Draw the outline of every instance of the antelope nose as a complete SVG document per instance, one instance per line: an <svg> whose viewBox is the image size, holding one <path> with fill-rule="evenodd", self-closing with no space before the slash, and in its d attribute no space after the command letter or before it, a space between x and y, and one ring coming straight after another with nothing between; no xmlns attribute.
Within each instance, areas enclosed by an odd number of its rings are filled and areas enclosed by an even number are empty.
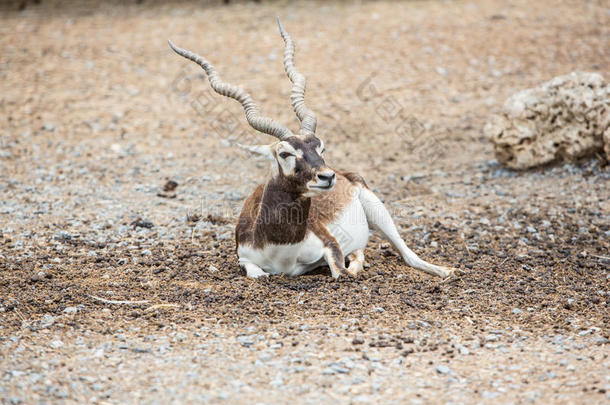
<svg viewBox="0 0 610 405"><path fill-rule="evenodd" d="M335 177L336 176L334 172L330 171L326 172L324 172L317 174L318 179L322 181L326 181L329 185L333 184Z"/></svg>

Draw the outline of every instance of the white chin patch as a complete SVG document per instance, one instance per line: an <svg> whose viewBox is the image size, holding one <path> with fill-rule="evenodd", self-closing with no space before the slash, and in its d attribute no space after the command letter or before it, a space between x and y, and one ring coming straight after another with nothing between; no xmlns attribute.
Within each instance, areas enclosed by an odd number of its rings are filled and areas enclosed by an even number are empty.
<svg viewBox="0 0 610 405"><path fill-rule="evenodd" d="M333 181L333 183L330 187L326 187L326 184L320 185L316 184L310 185L307 186L308 190L304 195L304 196L309 197L317 195L325 192L330 191L334 188L335 183Z"/></svg>

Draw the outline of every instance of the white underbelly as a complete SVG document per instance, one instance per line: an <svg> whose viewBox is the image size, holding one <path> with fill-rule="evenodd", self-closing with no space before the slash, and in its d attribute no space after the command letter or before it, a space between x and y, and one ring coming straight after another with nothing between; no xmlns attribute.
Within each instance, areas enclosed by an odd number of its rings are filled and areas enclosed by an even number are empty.
<svg viewBox="0 0 610 405"><path fill-rule="evenodd" d="M274 245L266 245L261 250L246 245L238 247L238 254L240 266L249 262L255 264L269 274L284 274L295 276L303 274L326 264L324 257L324 244L317 236L310 232L303 241L296 244ZM354 196L353 200L348 204L338 218L327 225L329 231L340 244L344 257L356 250L365 248L369 237L369 227L364 211L358 196Z"/></svg>
<svg viewBox="0 0 610 405"><path fill-rule="evenodd" d="M239 246L238 250L239 262L242 265L248 262L254 263L266 272L272 274L286 274L292 276L300 275L324 265L324 251L322 241L312 233L309 233L303 241L296 244L271 245L267 245L260 249L256 249L249 246Z"/></svg>
<svg viewBox="0 0 610 405"><path fill-rule="evenodd" d="M340 244L344 257L356 250L365 248L369 237L369 228L365 213L359 198L356 196L346 207L339 217L328 225L329 231Z"/></svg>

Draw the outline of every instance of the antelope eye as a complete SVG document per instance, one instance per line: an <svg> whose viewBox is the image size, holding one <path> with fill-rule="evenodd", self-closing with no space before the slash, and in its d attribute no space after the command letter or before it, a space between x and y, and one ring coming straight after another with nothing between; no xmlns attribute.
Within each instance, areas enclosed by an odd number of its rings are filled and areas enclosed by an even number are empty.
<svg viewBox="0 0 610 405"><path fill-rule="evenodd" d="M281 152L279 156L283 159L286 159L291 156L295 156L294 155L288 152Z"/></svg>

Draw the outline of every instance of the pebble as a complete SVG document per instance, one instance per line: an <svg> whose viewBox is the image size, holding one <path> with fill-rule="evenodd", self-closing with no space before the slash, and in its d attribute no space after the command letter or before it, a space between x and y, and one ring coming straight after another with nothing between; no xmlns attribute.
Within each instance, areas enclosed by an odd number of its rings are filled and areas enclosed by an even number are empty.
<svg viewBox="0 0 610 405"><path fill-rule="evenodd" d="M446 77L448 74L447 70L443 67L438 66L436 69L435 69L438 74L444 77Z"/></svg>
<svg viewBox="0 0 610 405"><path fill-rule="evenodd" d="M47 328L53 325L55 321L55 317L49 314L45 314L42 319L40 324L42 328Z"/></svg>
<svg viewBox="0 0 610 405"><path fill-rule="evenodd" d="M332 363L328 366L337 373L344 374L346 374L350 372L350 369L343 364L341 363Z"/></svg>
<svg viewBox="0 0 610 405"><path fill-rule="evenodd" d="M446 375L452 372L450 368L448 366L444 365L440 364L442 365L437 365L435 369L440 374Z"/></svg>
<svg viewBox="0 0 610 405"><path fill-rule="evenodd" d="M78 308L74 307L66 307L63 311L63 313L68 315L77 313L78 312Z"/></svg>
<svg viewBox="0 0 610 405"><path fill-rule="evenodd" d="M51 348L56 349L60 348L64 346L64 343L60 340L54 340L50 342L49 345Z"/></svg>
<svg viewBox="0 0 610 405"><path fill-rule="evenodd" d="M46 273L42 271L39 271L39 272L31 276L30 279L33 282L43 281L46 277Z"/></svg>
<svg viewBox="0 0 610 405"><path fill-rule="evenodd" d="M469 355L470 353L470 351L463 345L460 344L456 345L456 347L458 350L460 354L465 355Z"/></svg>
<svg viewBox="0 0 610 405"><path fill-rule="evenodd" d="M237 337L238 342L243 346L246 347L248 347L252 346L255 342L255 337L253 336L247 335L245 336L241 336Z"/></svg>

